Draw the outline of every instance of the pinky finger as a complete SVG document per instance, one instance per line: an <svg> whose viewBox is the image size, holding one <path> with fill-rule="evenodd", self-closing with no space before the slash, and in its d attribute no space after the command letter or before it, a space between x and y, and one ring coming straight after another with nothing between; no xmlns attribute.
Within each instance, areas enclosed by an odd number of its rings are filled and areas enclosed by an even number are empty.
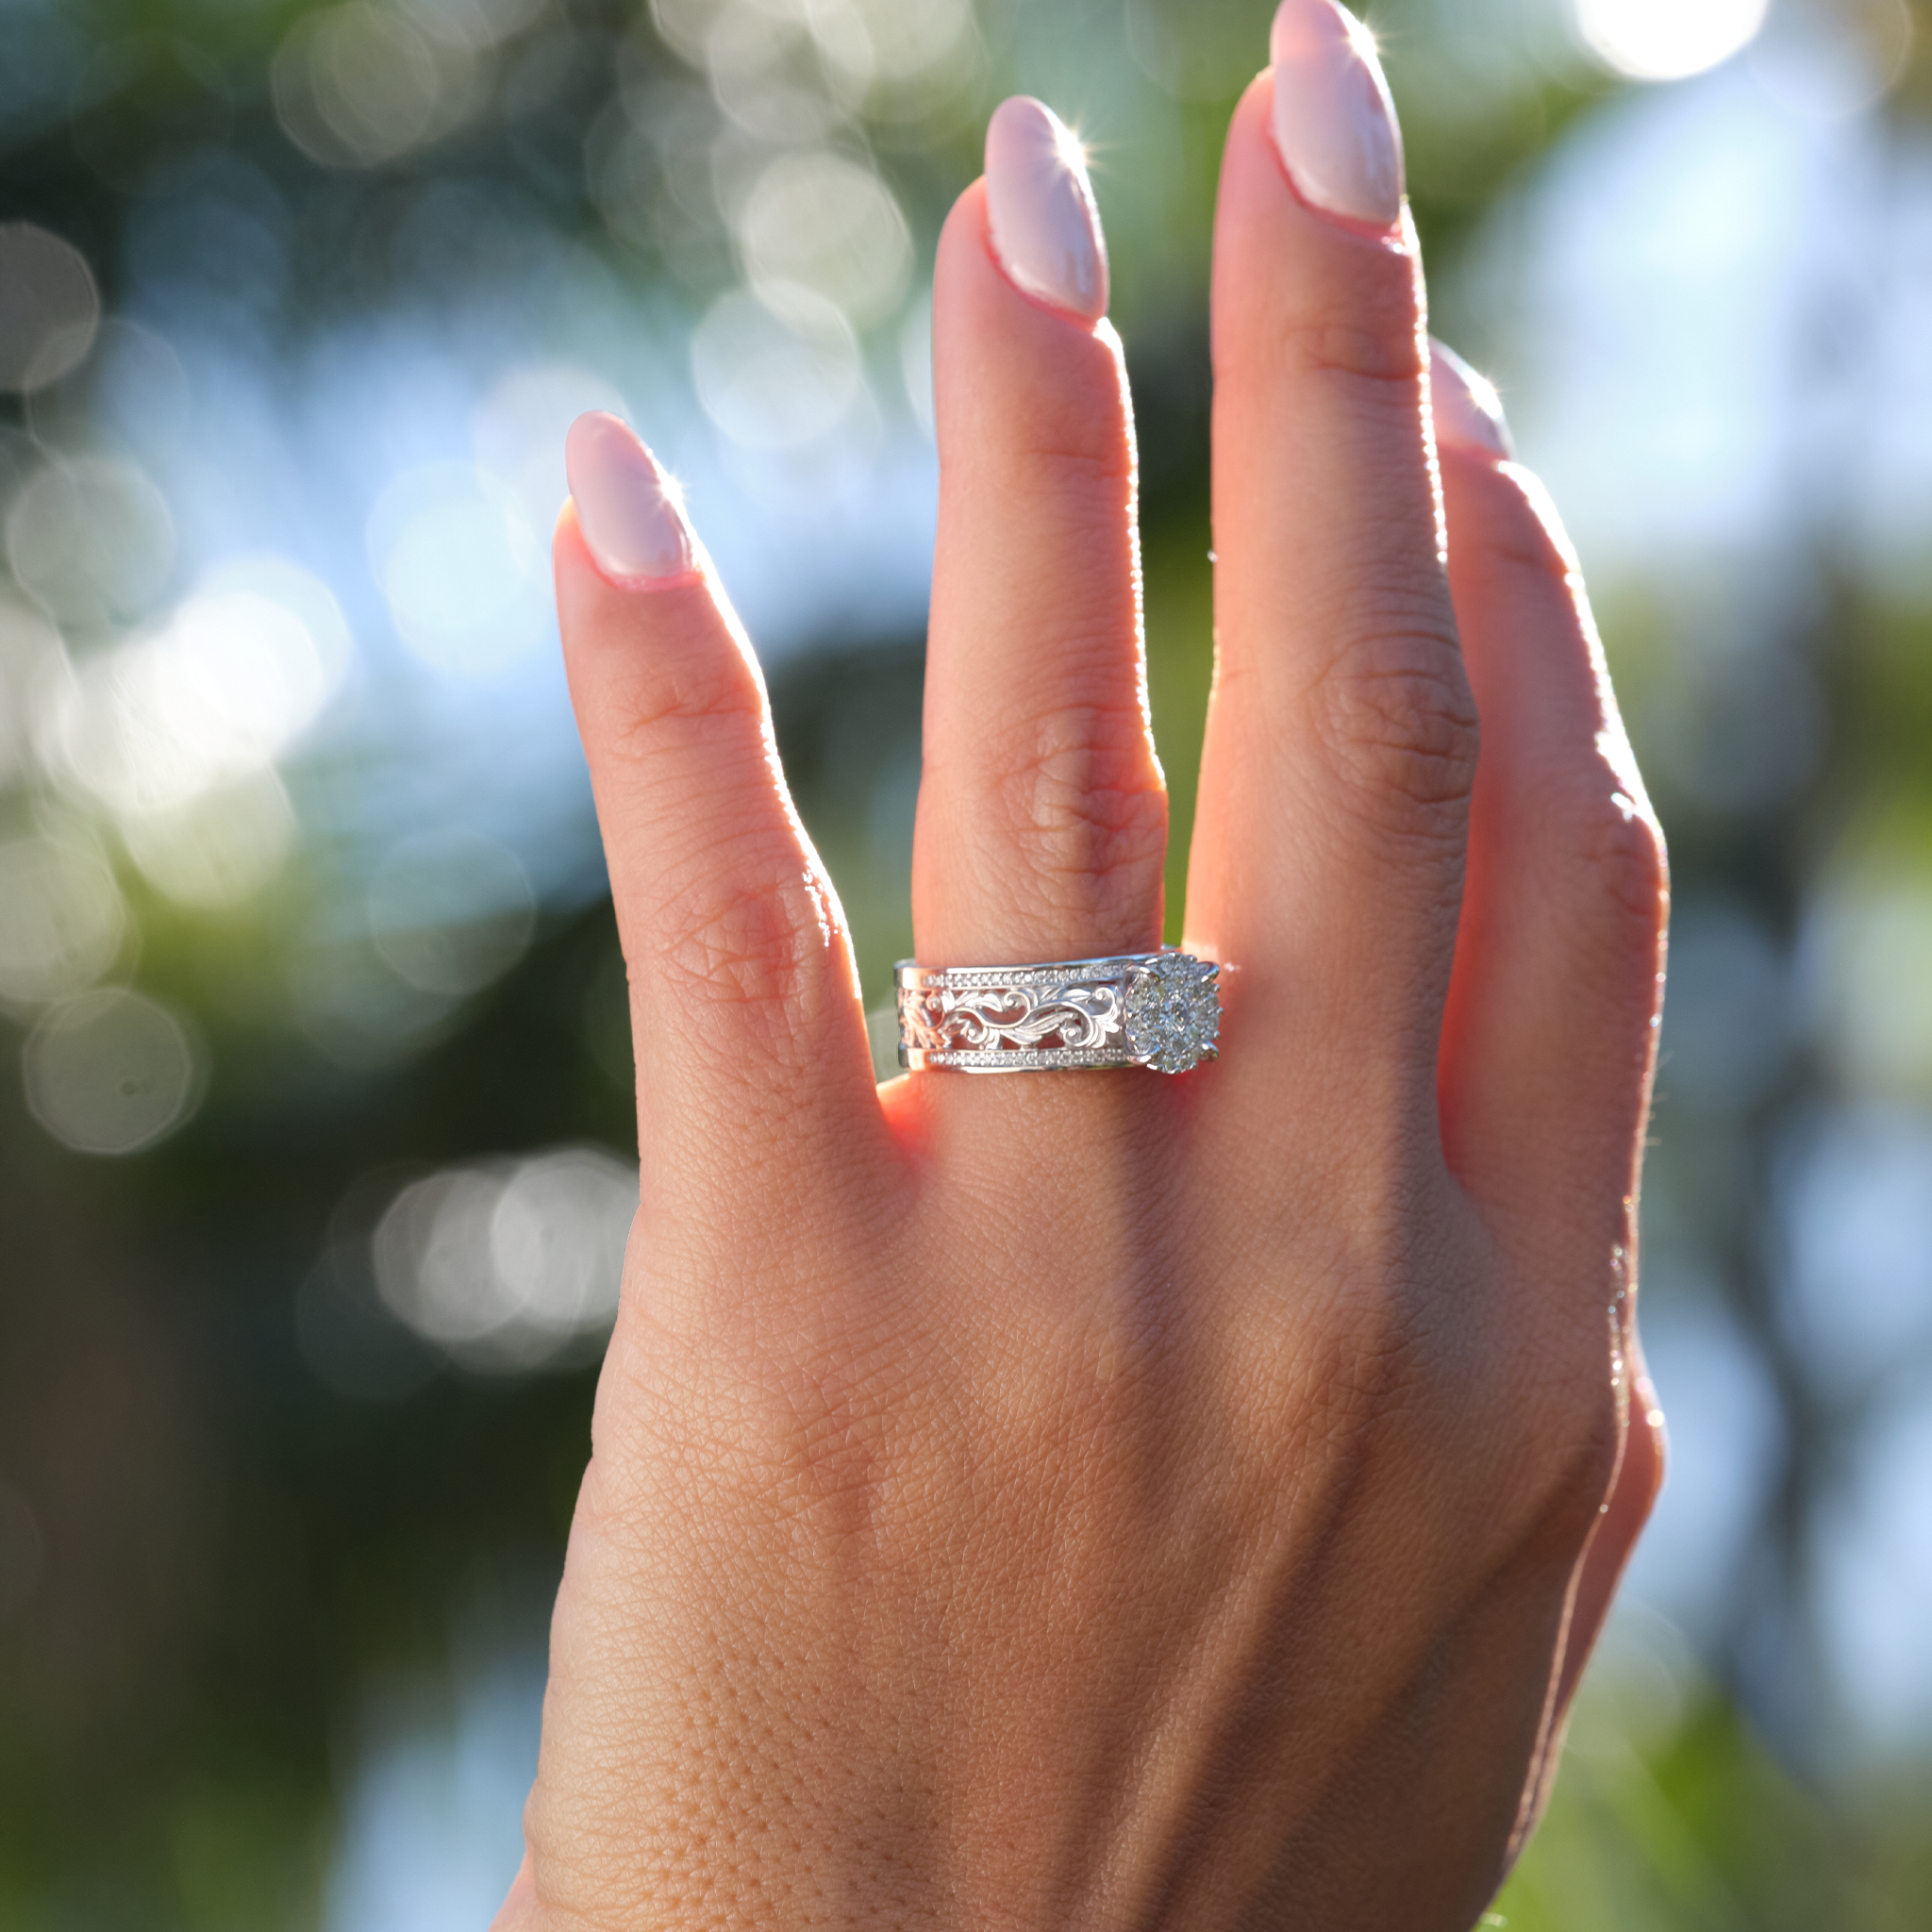
<svg viewBox="0 0 1932 1932"><path fill-rule="evenodd" d="M1634 1549L1649 1519L1666 1473L1668 1441L1663 1415L1633 1333L1630 1345L1631 1374L1627 1426L1618 1469L1594 1528L1578 1562L1572 1586L1571 1605L1529 1784L1508 1852L1510 1862L1520 1856L1540 1821L1553 1789L1571 1707Z"/></svg>
<svg viewBox="0 0 1932 1932"><path fill-rule="evenodd" d="M1662 1411L1633 1336L1627 1429L1618 1473L1579 1565L1555 1701L1559 1724L1571 1704L1637 1541L1649 1518L1665 1476L1668 1440Z"/></svg>

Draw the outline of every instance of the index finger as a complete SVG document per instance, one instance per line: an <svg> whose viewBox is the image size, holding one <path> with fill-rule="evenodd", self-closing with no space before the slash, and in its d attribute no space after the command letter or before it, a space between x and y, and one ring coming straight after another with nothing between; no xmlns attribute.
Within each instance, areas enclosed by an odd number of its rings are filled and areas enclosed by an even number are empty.
<svg viewBox="0 0 1932 1932"><path fill-rule="evenodd" d="M865 1176L868 1150L884 1158L888 1141L876 1096L848 934L836 896L791 803L775 753L769 706L757 661L655 460L622 422L593 414L574 425L566 450L574 497L557 527L555 564L565 662L593 788L631 994L644 1200L664 1217L692 1215L691 1238L708 1245L720 1218L822 1211L827 1180Z"/></svg>

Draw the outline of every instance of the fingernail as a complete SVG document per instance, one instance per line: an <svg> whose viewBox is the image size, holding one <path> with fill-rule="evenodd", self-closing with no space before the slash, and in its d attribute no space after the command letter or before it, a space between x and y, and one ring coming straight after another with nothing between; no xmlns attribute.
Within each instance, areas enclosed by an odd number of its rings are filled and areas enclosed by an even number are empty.
<svg viewBox="0 0 1932 1932"><path fill-rule="evenodd" d="M1431 338L1430 386L1435 432L1439 445L1461 447L1505 458L1513 457L1513 444L1495 387L1441 341Z"/></svg>
<svg viewBox="0 0 1932 1932"><path fill-rule="evenodd" d="M1393 106L1372 39L1359 21L1333 0L1282 0L1270 33L1274 79L1273 131L1277 150L1297 190L1307 201L1327 211L1377 227L1391 227L1400 217L1404 184L1402 143Z"/></svg>
<svg viewBox="0 0 1932 1932"><path fill-rule="evenodd" d="M694 567L694 548L675 486L630 427L615 416L595 410L579 416L572 425L565 441L566 471L580 529L597 565L609 577L629 580L667 579L683 575Z"/></svg>
<svg viewBox="0 0 1932 1932"><path fill-rule="evenodd" d="M1108 273L1105 241L1079 142L1051 109L1036 99L1019 95L1003 101L989 122L984 158L992 245L1008 277L1024 292L1088 320L1099 320L1108 306Z"/></svg>

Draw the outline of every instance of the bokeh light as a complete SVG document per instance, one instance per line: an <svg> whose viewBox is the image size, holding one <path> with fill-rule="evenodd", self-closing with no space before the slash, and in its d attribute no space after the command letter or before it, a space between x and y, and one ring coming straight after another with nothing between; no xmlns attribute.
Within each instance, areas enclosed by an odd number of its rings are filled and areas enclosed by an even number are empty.
<svg viewBox="0 0 1932 1932"><path fill-rule="evenodd" d="M767 282L758 294L734 291L718 298L692 337L692 366L698 396L714 423L733 441L757 450L792 451L833 435L859 403L866 387L858 343L847 316L830 301L799 284Z"/></svg>
<svg viewBox="0 0 1932 1932"><path fill-rule="evenodd" d="M305 17L291 30L273 62L275 108L290 139L315 160L333 167L371 167L389 161L454 126L478 105L481 97L475 51L466 42L424 35L405 14L356 0Z"/></svg>
<svg viewBox="0 0 1932 1932"><path fill-rule="evenodd" d="M160 893L179 906L208 909L236 907L263 891L279 874L296 848L300 829L292 803L277 771L267 765L168 805L153 805L120 821L122 839L136 866Z"/></svg>
<svg viewBox="0 0 1932 1932"><path fill-rule="evenodd" d="M586 1343L600 1343L615 1316L625 1248L637 1205L637 1168L601 1148L567 1147L512 1161L455 1167L409 1184L398 1194L375 1228L373 1242L375 1274L383 1302L409 1328L467 1368L486 1373L522 1373L577 1355Z"/></svg>
<svg viewBox="0 0 1932 1932"><path fill-rule="evenodd" d="M85 630L108 629L138 620L153 608L168 585L175 558L175 527L167 501L150 476L127 458L99 456L44 462L17 492L6 515L7 551L16 580L59 622Z"/></svg>
<svg viewBox="0 0 1932 1932"><path fill-rule="evenodd" d="M790 287L808 287L844 313L856 327L863 328L898 313L910 284L913 248L905 218L891 192L874 172L836 154L808 151L779 156L755 180L738 211L736 229L752 286L777 288L781 312Z"/></svg>
<svg viewBox="0 0 1932 1932"><path fill-rule="evenodd" d="M490 675L541 645L551 630L545 546L510 485L469 464L436 463L408 472L394 480L371 508L368 528L372 562L398 633L408 647L432 668L456 675Z"/></svg>
<svg viewBox="0 0 1932 1932"><path fill-rule="evenodd" d="M32 755L33 723L43 699L67 668L61 636L42 612L11 597L0 593L0 785L19 784L27 776Z"/></svg>
<svg viewBox="0 0 1932 1932"><path fill-rule="evenodd" d="M1755 75L1769 95L1795 114L1815 122L1841 122L1872 109L1905 77L1918 34L1907 0L1782 0L1771 11L1751 57Z"/></svg>
<svg viewBox="0 0 1932 1932"><path fill-rule="evenodd" d="M78 837L59 839L37 835L0 843L0 1000L25 1006L43 1004L84 990L105 976L122 956L128 929L127 910L112 872L97 846Z"/></svg>
<svg viewBox="0 0 1932 1932"><path fill-rule="evenodd" d="M85 257L67 241L27 221L0 223L0 390L30 391L58 379L82 361L91 347L100 315L100 295Z"/></svg>
<svg viewBox="0 0 1932 1932"><path fill-rule="evenodd" d="M1712 68L1747 47L1764 25L1768 0L1574 0L1577 28L1586 43L1614 73L1646 82L1679 80Z"/></svg>
<svg viewBox="0 0 1932 1932"><path fill-rule="evenodd" d="M199 1055L180 1019L158 1002L129 990L112 989L84 994L52 1008L30 1034L22 1057L27 1101L37 1121L60 1142L79 1153L120 1157L148 1148L184 1123L197 1100L204 1070Z"/></svg>
<svg viewBox="0 0 1932 1932"><path fill-rule="evenodd" d="M88 659L48 706L42 729L50 761L67 781L130 824L262 773L314 722L346 669L345 637L326 591L302 574L269 559L213 575L158 628Z"/></svg>
<svg viewBox="0 0 1932 1932"><path fill-rule="evenodd" d="M709 70L723 95L754 100L742 84L752 76L774 77L791 65L817 57L808 81L832 97L844 113L892 108L931 109L934 83L972 78L976 37L970 0L652 0L651 14L667 42L693 64ZM812 109L797 107L798 119L782 119L783 108L767 94L763 108L741 107L754 127L777 139L810 138L819 130Z"/></svg>
<svg viewBox="0 0 1932 1932"><path fill-rule="evenodd" d="M582 365L557 360L512 364L498 375L471 412L471 437L477 470L509 490L521 513L521 528L528 530L546 565L548 534L568 491L562 453L565 434L577 414L598 409L627 418L627 400L608 378Z"/></svg>
<svg viewBox="0 0 1932 1932"><path fill-rule="evenodd" d="M173 345L157 331L116 315L102 319L85 358L58 379L38 387L25 400L25 424L43 454L84 457L107 443L119 443L147 461L177 455L191 431L192 401L185 370Z"/></svg>

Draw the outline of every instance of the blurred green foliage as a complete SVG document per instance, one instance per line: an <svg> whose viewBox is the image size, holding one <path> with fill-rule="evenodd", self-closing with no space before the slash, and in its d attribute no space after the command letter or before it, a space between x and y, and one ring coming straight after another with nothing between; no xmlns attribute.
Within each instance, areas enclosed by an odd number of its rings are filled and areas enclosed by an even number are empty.
<svg viewBox="0 0 1932 1932"><path fill-rule="evenodd" d="M327 854L306 848L269 891L225 912L184 914L119 865L142 938L140 982L195 1021L216 1074L192 1123L154 1150L118 1161L70 1153L41 1131L15 1079L0 1080L0 1474L34 1504L28 1588L0 1607L0 1925L26 1932L307 1927L320 1924L332 1847L369 1729L395 1701L452 1699L456 1653L539 1642L587 1443L591 1369L495 1378L453 1368L381 1314L366 1279L341 1281L394 1188L431 1166L557 1142L631 1142L624 987L608 905L546 913L528 955L417 1054L354 1067L317 1049L275 995ZM111 312L126 289L122 233L158 174L216 147L249 157L289 202L289 296L272 323L293 343L426 277L436 300L463 299L467 246L488 251L489 222L423 269L399 239L429 189L458 188L599 250L625 288L703 301L736 273L724 233L613 230L587 178L586 140L619 91L702 89L636 7L567 0L522 8L449 0L444 16L512 23L475 58L482 104L438 137L365 166L325 165L292 143L277 115L272 66L311 8L285 0L52 0L0 15L0 216L32 218L87 253ZM1802 1596L1803 1536L1836 1424L1770 1309L1759 1237L1777 1124L1816 1100L1828 1076L1806 1061L1718 1141L1696 1116L1660 1112L1664 1187L1705 1201L1742 1309L1777 1366L1795 1443L1759 1564L1739 1582L1738 1643L1648 1725L1631 1726L1615 1674L1585 1705L1547 1822L1495 1909L1518 1932L1919 1927L1932 1923L1932 1808L1922 1766L1875 1766L1827 1777L1753 1662L1752 1615ZM924 259L949 198L974 173L979 119L1000 91L1024 86L1091 120L1141 433L1149 691L1174 805L1167 929L1178 939L1197 748L1212 663L1205 280L1214 175L1230 100L1260 58L1266 9L1232 0L1071 0L1058 8L988 0L976 60L926 106L879 96L855 125L907 208ZM1824 556L1824 595L1795 631L1829 698L1830 746L1813 779L1765 813L1727 815L1657 782L1683 888L1744 897L1790 942L1822 854L1851 834L1932 854L1932 620ZM1549 54L1530 8L1485 7L1476 27L1425 0L1391 3L1377 15L1407 134L1417 218L1457 340L1457 261L1489 210L1610 87L1593 69ZM921 645L829 639L774 669L774 698L785 764L852 918L869 1002L911 943L905 878L918 754ZM1666 590L1602 585L1606 639L1639 743L1685 710ZM317 1373L313 1311L350 1324L381 1374L358 1398ZM1515 33L1523 50L1474 74L1472 36ZM1891 98L1902 123L1927 101L1923 58ZM46 806L24 790L0 803L11 828ZM1145 79L1166 58L1179 98Z"/></svg>

